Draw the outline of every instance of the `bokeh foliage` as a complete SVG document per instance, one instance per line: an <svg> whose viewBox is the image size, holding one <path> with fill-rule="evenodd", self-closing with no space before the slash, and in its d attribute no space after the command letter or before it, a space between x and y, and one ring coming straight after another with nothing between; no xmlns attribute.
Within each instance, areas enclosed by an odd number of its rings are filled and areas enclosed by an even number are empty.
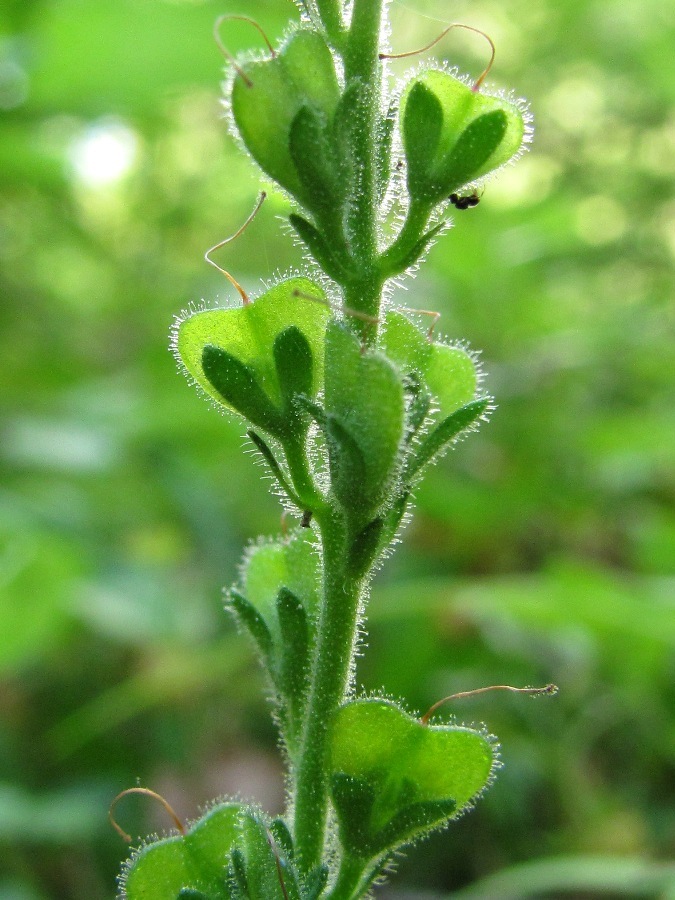
<svg viewBox="0 0 675 900"><path fill-rule="evenodd" d="M242 448L241 429L195 398L166 349L171 317L192 300L231 299L231 286L201 261L204 250L234 230L248 214L257 191L255 174L229 137L217 100L222 61L211 39L212 23L221 11L252 13L277 37L292 9L290 2L173 0L4 0L0 5L0 528L0 896L5 900L109 899L123 848L105 820L108 801L138 779L164 792L187 817L219 791L253 793L272 811L281 801L275 746L252 653L221 610L220 586L234 579L242 545L253 535L279 531L279 509ZM490 683L559 683L562 695L546 704L498 694L454 709L461 720L483 720L502 739L505 767L483 803L450 834L436 837L401 865L410 887L451 891L529 859L572 858L537 882L530 869L511 872L512 896L528 896L526 884L602 884L624 859L623 884L655 897L674 876L658 866L675 850L674 775L675 575L675 315L671 291L675 242L675 80L667 65L673 42L672 11L666 0L521 0L458 2L449 13L434 0L392 4L394 48L404 51L432 39L444 15L488 30L498 45L494 80L530 97L537 127L533 152L487 189L478 210L456 213L456 227L431 251L429 263L393 302L442 312L441 331L479 348L498 407L490 424L436 467L418 491L416 518L401 549L375 585L368 653L358 672L365 689L383 687L422 710L444 694ZM248 288L302 262L300 252L274 219L286 202L277 194L223 261ZM485 48L478 38L453 33L437 50L467 71L479 73ZM139 832L165 827L155 812L127 801L124 827ZM255 32L233 22L226 38L232 51L255 43Z"/></svg>

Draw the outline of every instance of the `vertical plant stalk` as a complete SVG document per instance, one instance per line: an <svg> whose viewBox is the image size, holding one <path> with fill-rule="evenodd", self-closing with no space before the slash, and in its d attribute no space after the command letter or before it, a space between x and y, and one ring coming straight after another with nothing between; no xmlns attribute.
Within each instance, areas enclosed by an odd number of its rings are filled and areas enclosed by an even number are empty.
<svg viewBox="0 0 675 900"><path fill-rule="evenodd" d="M352 255L358 262L356 276L342 285L345 305L374 318L378 318L384 280L381 275L378 257L378 205L376 148L378 141L377 128L381 110L382 66L379 56L383 9L383 0L354 0L352 19L343 57L346 83L357 82L361 85L358 121L352 131L352 158L357 161L356 180L349 217L348 230ZM373 325L361 321L358 326L363 339L369 342L374 340L377 330Z"/></svg>
<svg viewBox="0 0 675 900"><path fill-rule="evenodd" d="M317 517L321 535L323 570L323 593L316 652L312 670L301 750L294 786L294 832L299 869L306 874L322 862L328 813L327 742L332 718L348 692L358 621L359 604L365 579L350 576L347 563L352 541L342 513L331 511ZM344 53L346 83L358 78L363 86L361 112L358 125L352 132L353 158L359 161L360 170L359 185L354 197L352 252L361 262L358 277L342 285L345 306L376 318L381 304L383 281L379 270L377 241L376 132L380 112L381 64L378 56L382 19L383 0L355 0ZM371 324L354 318L353 323L365 341L374 341L377 329Z"/></svg>
<svg viewBox="0 0 675 900"><path fill-rule="evenodd" d="M360 859L352 857L344 857L342 861L336 882L331 891L329 896L329 900L350 900L355 896L355 892L363 880L364 872L364 864ZM368 884L372 883L372 878L368 878L365 883Z"/></svg>
<svg viewBox="0 0 675 900"><path fill-rule="evenodd" d="M307 873L321 862L325 839L325 831L328 808L328 787L326 759L327 740L332 717L345 697L349 684L362 582L349 576L345 563L348 551L348 536L340 515L332 512L320 520L321 537L323 552L323 598L318 630L318 639L311 679L300 758L295 785L295 839L300 870Z"/></svg>
<svg viewBox="0 0 675 900"><path fill-rule="evenodd" d="M388 276L399 275L401 270L400 259L407 260L420 240L420 237L428 223L431 210L428 203L412 200L409 206L403 226L392 245L382 254L381 260L382 272Z"/></svg>
<svg viewBox="0 0 675 900"><path fill-rule="evenodd" d="M316 0L316 4L319 15L328 36L330 40L338 50L341 45L342 40L344 33L344 27L341 8L341 3L337 0Z"/></svg>

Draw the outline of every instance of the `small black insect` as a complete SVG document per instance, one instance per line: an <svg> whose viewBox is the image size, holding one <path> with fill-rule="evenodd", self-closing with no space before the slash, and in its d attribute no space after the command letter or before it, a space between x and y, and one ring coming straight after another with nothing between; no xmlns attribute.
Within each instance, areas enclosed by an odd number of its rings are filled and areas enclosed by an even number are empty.
<svg viewBox="0 0 675 900"><path fill-rule="evenodd" d="M469 208L477 206L480 201L480 197L475 190L472 194L461 196L456 193L452 193L448 198L451 204L455 206L459 210L465 210Z"/></svg>

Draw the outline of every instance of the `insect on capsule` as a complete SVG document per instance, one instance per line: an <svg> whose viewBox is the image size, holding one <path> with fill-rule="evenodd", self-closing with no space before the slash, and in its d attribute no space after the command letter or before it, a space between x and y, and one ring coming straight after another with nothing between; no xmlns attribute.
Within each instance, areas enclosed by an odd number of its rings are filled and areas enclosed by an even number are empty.
<svg viewBox="0 0 675 900"><path fill-rule="evenodd" d="M478 205L480 201L480 197L476 191L471 194L463 196L453 192L448 198L451 204L455 206L459 210L465 210Z"/></svg>

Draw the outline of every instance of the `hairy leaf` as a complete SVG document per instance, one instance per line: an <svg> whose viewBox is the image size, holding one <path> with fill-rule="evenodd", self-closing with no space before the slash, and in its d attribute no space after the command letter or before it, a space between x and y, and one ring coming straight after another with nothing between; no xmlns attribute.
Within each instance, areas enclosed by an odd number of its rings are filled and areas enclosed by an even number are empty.
<svg viewBox="0 0 675 900"><path fill-rule="evenodd" d="M385 352L406 374L412 372L421 377L436 399L441 417L446 417L460 407L474 399L478 381L475 363L466 351L459 347L450 346L437 341L433 342L402 313L393 310L387 313L381 341Z"/></svg>
<svg viewBox="0 0 675 900"><path fill-rule="evenodd" d="M244 596L235 589L231 589L228 594L225 606L232 610L241 624L246 628L255 641L267 665L271 664L273 657L273 643L270 631L262 615Z"/></svg>
<svg viewBox="0 0 675 900"><path fill-rule="evenodd" d="M299 411L293 402L297 394L311 395L313 386L313 355L311 346L307 338L297 325L291 325L278 334L274 341L273 350L283 403L283 414L287 419L298 417Z"/></svg>
<svg viewBox="0 0 675 900"><path fill-rule="evenodd" d="M223 349L207 344L202 351L202 370L209 383L223 401L255 425L276 436L282 436L286 429L286 421L280 409L277 408L259 382L254 369Z"/></svg>
<svg viewBox="0 0 675 900"><path fill-rule="evenodd" d="M489 398L481 398L462 407L443 420L430 434L426 436L417 450L406 472L407 478L412 478L430 461L453 441L460 433L473 425L485 411L489 403Z"/></svg>
<svg viewBox="0 0 675 900"><path fill-rule="evenodd" d="M336 209L338 202L338 171L326 130L326 125L322 118L308 106L303 106L298 110L291 125L289 144L291 155L302 186L303 205L321 220L325 221L339 213Z"/></svg>
<svg viewBox="0 0 675 900"><path fill-rule="evenodd" d="M456 726L428 726L411 717L389 700L363 700L348 703L339 710L333 725L330 754L332 794L340 825L341 840L349 853L356 856L371 857L404 843L418 834L440 825L469 805L488 783L494 764L493 748L486 737L472 729Z"/></svg>
<svg viewBox="0 0 675 900"><path fill-rule="evenodd" d="M281 635L277 607L279 593L283 587L301 602L312 628L318 611L319 571L319 559L313 546L313 538L308 529L299 529L287 539L254 545L249 550L243 564L242 593L261 615L273 637L275 646L280 646Z"/></svg>
<svg viewBox="0 0 675 900"><path fill-rule="evenodd" d="M273 835L260 815L250 812L242 817L239 827L240 833L238 848L242 855L246 884L246 895L249 900L300 900L300 893L297 880L291 864L285 857L280 847L275 843Z"/></svg>
<svg viewBox="0 0 675 900"><path fill-rule="evenodd" d="M277 613L281 635L280 688L291 720L287 723L291 732L291 737L295 738L299 736L309 675L310 630L305 609L301 601L287 588L281 587L277 600Z"/></svg>
<svg viewBox="0 0 675 900"><path fill-rule="evenodd" d="M407 173L409 190L412 196L420 196L424 194L426 185L430 179L430 171L438 148L443 122L443 109L435 94L421 81L416 81L408 94L403 117L403 138L408 167Z"/></svg>
<svg viewBox="0 0 675 900"><path fill-rule="evenodd" d="M312 224L301 216L292 212L289 216L289 222L314 258L330 277L339 282L345 277L347 271L341 255L332 242L327 241L322 233Z"/></svg>
<svg viewBox="0 0 675 900"><path fill-rule="evenodd" d="M393 365L385 356L375 351L363 351L358 341L343 325L334 322L328 326L326 341L326 379L325 396L326 410L351 437L363 457L364 473L362 482L351 487L361 494L363 509L376 506L398 460L404 425L404 398L402 381Z"/></svg>

